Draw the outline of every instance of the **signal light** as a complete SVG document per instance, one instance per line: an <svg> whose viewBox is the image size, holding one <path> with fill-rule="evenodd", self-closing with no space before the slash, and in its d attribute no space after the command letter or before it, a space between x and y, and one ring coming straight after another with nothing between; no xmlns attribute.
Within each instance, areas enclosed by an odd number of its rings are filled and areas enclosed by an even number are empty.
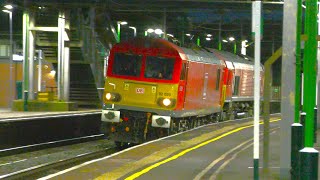
<svg viewBox="0 0 320 180"><path fill-rule="evenodd" d="M112 133L115 132L115 127L113 126L112 125L111 130Z"/></svg>
<svg viewBox="0 0 320 180"><path fill-rule="evenodd" d="M129 132L130 128L128 127L126 127L125 130L127 132Z"/></svg>

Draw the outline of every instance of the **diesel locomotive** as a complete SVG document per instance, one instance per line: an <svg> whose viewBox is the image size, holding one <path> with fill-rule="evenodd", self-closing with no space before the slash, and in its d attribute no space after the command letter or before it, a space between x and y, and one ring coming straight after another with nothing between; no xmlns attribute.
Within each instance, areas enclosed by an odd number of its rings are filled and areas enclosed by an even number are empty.
<svg viewBox="0 0 320 180"><path fill-rule="evenodd" d="M111 49L108 61L107 75L105 80L102 116L102 131L110 136L118 146L129 143L141 143L150 140L195 127L208 122L232 118L238 115L251 115L253 100L253 61L248 57L241 57L227 52L198 47L192 48L182 48L164 39L146 38L137 38L116 44ZM263 77L263 65L260 70ZM260 85L263 86L263 80Z"/></svg>

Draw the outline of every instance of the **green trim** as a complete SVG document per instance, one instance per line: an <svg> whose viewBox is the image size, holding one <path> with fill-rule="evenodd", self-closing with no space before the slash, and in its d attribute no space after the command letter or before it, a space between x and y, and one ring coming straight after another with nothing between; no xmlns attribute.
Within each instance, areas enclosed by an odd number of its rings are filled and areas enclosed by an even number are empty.
<svg viewBox="0 0 320 180"><path fill-rule="evenodd" d="M259 180L259 159L254 159L254 180Z"/></svg>
<svg viewBox="0 0 320 180"><path fill-rule="evenodd" d="M121 34L120 30L121 32L121 26L119 22L117 25L117 33L118 39L117 40L119 44L120 40L120 34L121 36L120 32Z"/></svg>
<svg viewBox="0 0 320 180"><path fill-rule="evenodd" d="M305 42L303 71L304 73L304 102L303 111L306 112L305 133L305 147L313 147L314 141L313 143L314 136L313 138L314 128L314 112L315 102L316 88L317 66L317 38L316 40L317 34L317 11L318 13L317 6L317 0L306 0L305 30L305 34L306 34L308 38L306 42Z"/></svg>

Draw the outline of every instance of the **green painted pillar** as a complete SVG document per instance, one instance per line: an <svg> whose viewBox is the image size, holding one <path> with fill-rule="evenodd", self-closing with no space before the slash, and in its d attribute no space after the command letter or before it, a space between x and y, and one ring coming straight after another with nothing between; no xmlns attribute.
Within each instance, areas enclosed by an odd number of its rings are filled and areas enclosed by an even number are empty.
<svg viewBox="0 0 320 180"><path fill-rule="evenodd" d="M197 40L197 45L200 46L200 37L198 37Z"/></svg>
<svg viewBox="0 0 320 180"><path fill-rule="evenodd" d="M316 40L318 30L317 25L317 11L318 13L317 4L317 0L306 0L305 3L306 7L305 24L305 32L307 39L305 43L304 54L304 65L303 63L304 80L303 109L306 113L305 129L304 148L300 152L300 179L307 180L311 180L318 179L318 158L319 154L317 150L313 148L314 142L314 112L316 92L317 61L317 38Z"/></svg>
<svg viewBox="0 0 320 180"><path fill-rule="evenodd" d="M234 46L234 54L236 54L237 50L237 45L235 41Z"/></svg>
<svg viewBox="0 0 320 180"><path fill-rule="evenodd" d="M303 73L304 71L304 92L303 97L304 100L303 111L306 112L306 117L305 130L306 128L305 137L305 147L313 147L313 138L314 122L313 124L314 118L314 109L315 105L316 87L317 65L317 39L316 41L317 33L317 0L306 0L306 12L305 29L305 33L308 38L305 43L304 58Z"/></svg>

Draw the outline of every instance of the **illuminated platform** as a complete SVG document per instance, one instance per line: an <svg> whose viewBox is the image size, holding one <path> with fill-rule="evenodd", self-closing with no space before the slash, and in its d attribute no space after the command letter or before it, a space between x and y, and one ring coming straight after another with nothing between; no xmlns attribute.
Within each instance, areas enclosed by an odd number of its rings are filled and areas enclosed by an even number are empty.
<svg viewBox="0 0 320 180"><path fill-rule="evenodd" d="M26 106L25 107L25 102L22 100L14 100L12 110L15 111L74 111L78 110L77 104L74 102L70 102L52 101L47 101L29 100L26 104Z"/></svg>
<svg viewBox="0 0 320 180"><path fill-rule="evenodd" d="M79 165L48 176L44 179L122 179L211 179L253 179L253 138L253 132L252 121L242 122L237 121L234 124L227 122L216 125L210 125L182 133L134 147L106 157L88 162ZM280 139L279 118L273 118L274 121L270 124L270 145L269 152L270 156L269 167L269 173L263 173L262 168L260 168L260 177L263 179L279 179L280 165ZM262 166L262 137L260 137L260 167ZM319 142L314 146L319 150Z"/></svg>

